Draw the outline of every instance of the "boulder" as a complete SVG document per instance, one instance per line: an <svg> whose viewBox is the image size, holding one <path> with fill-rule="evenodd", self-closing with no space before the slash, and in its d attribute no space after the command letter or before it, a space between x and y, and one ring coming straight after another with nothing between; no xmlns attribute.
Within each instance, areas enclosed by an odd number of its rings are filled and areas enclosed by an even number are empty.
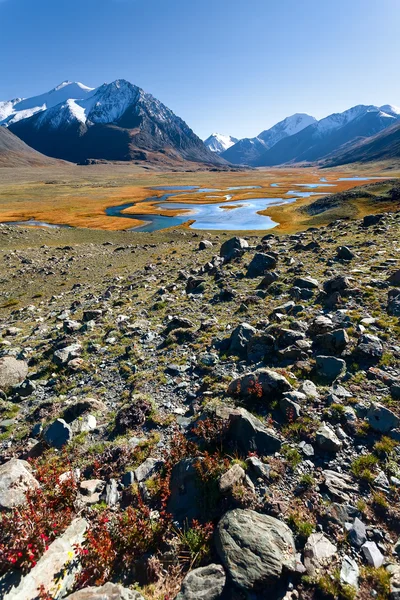
<svg viewBox="0 0 400 600"><path fill-rule="evenodd" d="M198 458L192 459L187 458L182 460L173 467L170 482L170 496L167 507L167 512L172 514L174 519L180 523L190 522L194 519L200 519L201 513L199 504L198 479L195 463L199 460Z"/></svg>
<svg viewBox="0 0 400 600"><path fill-rule="evenodd" d="M281 443L274 430L266 427L260 420L244 409L240 409L232 409L229 414L229 422L227 435L229 440L243 453L247 455L250 452L256 452L261 456L280 451Z"/></svg>
<svg viewBox="0 0 400 600"><path fill-rule="evenodd" d="M358 589L359 572L359 568L357 562L349 556L345 555L343 559L340 572L340 580L342 584L351 586Z"/></svg>
<svg viewBox="0 0 400 600"><path fill-rule="evenodd" d="M0 466L0 509L9 509L24 504L26 500L26 491L38 488L39 484L32 474L30 464L25 461L14 458Z"/></svg>
<svg viewBox="0 0 400 600"><path fill-rule="evenodd" d="M349 539L352 545L358 548L360 548L367 540L366 526L360 519L356 517L354 522L348 530Z"/></svg>
<svg viewBox="0 0 400 600"><path fill-rule="evenodd" d="M123 587L120 585L109 582L100 587L87 587L72 594L67 596L64 600L144 600L143 596L138 592Z"/></svg>
<svg viewBox="0 0 400 600"><path fill-rule="evenodd" d="M135 478L138 482L142 482L151 477L155 473L160 471L164 463L164 461L157 459L149 457L134 471Z"/></svg>
<svg viewBox="0 0 400 600"><path fill-rule="evenodd" d="M388 277L387 282L392 285L396 287L400 287L400 270L397 270L394 272Z"/></svg>
<svg viewBox="0 0 400 600"><path fill-rule="evenodd" d="M319 448L323 451L336 453L340 450L342 446L342 442L338 438L335 433L331 428L324 424L323 423L316 433L316 443Z"/></svg>
<svg viewBox="0 0 400 600"><path fill-rule="evenodd" d="M354 483L352 479L349 475L329 470L322 471L326 487L330 496L339 502L348 502L350 499L350 495L355 493L358 491L358 487Z"/></svg>
<svg viewBox="0 0 400 600"><path fill-rule="evenodd" d="M201 240L199 243L199 250L204 250L213 247L213 245L211 241L207 240Z"/></svg>
<svg viewBox="0 0 400 600"><path fill-rule="evenodd" d="M79 570L79 560L71 560L75 555L75 546L83 543L85 534L88 524L84 518L76 518L61 536L55 540L33 568L23 577L17 587L13 587L3 596L3 600L25 600L37 598L38 590L42 585L46 593L54 599L62 598L71 590L75 582L75 578Z"/></svg>
<svg viewBox="0 0 400 600"><path fill-rule="evenodd" d="M384 557L377 546L375 542L368 541L370 542L365 542L361 548L365 558L368 564L373 567L377 568L381 567L384 561Z"/></svg>
<svg viewBox="0 0 400 600"><path fill-rule="evenodd" d="M382 405L378 403L373 403L369 409L367 415L367 419L369 424L373 430L382 433L387 433L399 426L400 421L393 411Z"/></svg>
<svg viewBox="0 0 400 600"><path fill-rule="evenodd" d="M258 285L257 288L260 289L264 290L268 288L271 284L278 280L279 276L277 272L273 271L270 271L266 273L264 277Z"/></svg>
<svg viewBox="0 0 400 600"><path fill-rule="evenodd" d="M310 277L297 277L293 282L293 286L297 287L301 289L306 289L311 290L320 288L319 287L319 281Z"/></svg>
<svg viewBox="0 0 400 600"><path fill-rule="evenodd" d="M62 448L65 445L72 440L73 435L71 427L62 419L56 419L45 431L43 435L46 442L51 446L58 449Z"/></svg>
<svg viewBox="0 0 400 600"><path fill-rule="evenodd" d="M343 260L348 261L352 260L356 255L346 246L341 246L337 248L337 253L336 255L339 260Z"/></svg>
<svg viewBox="0 0 400 600"><path fill-rule="evenodd" d="M333 331L332 331L316 336L315 343L322 348L333 354L339 354L344 351L347 346L349 342L349 338L347 333L345 329L338 329Z"/></svg>
<svg viewBox="0 0 400 600"><path fill-rule="evenodd" d="M320 355L316 357L316 362L317 374L325 380L331 383L346 372L346 364L344 360L336 357Z"/></svg>
<svg viewBox="0 0 400 600"><path fill-rule="evenodd" d="M383 219L384 215L382 214L374 214L372 215L368 215L364 216L363 221L363 225L364 227L368 227L376 225Z"/></svg>
<svg viewBox="0 0 400 600"><path fill-rule="evenodd" d="M222 565L211 564L206 566L195 569L189 572L183 580L181 590L174 600L217 600L221 597L226 581L226 576Z"/></svg>
<svg viewBox="0 0 400 600"><path fill-rule="evenodd" d="M273 584L279 580L284 570L295 571L296 565L296 557L295 546L292 532L286 524L272 517L249 510L236 509L226 513L219 522L216 533L216 546L219 556L233 583L244 591L251 591L264 590L266 586Z"/></svg>
<svg viewBox="0 0 400 600"><path fill-rule="evenodd" d="M357 346L354 353L362 359L369 360L378 361L382 357L383 353L383 348L382 343L378 337L373 335L367 334L363 334L360 338Z"/></svg>
<svg viewBox="0 0 400 600"><path fill-rule="evenodd" d="M329 564L330 560L337 552L337 547L331 543L329 539L322 533L318 532L310 535L306 543L304 550L304 565L309 573L312 574L319 568Z"/></svg>
<svg viewBox="0 0 400 600"><path fill-rule="evenodd" d="M281 398L284 393L292 390L292 387L285 377L270 369L264 368L260 368L253 372L244 375L232 381L228 388L228 394L235 396L239 396L243 398L255 396L261 398L272 400Z"/></svg>
<svg viewBox="0 0 400 600"><path fill-rule="evenodd" d="M267 356L271 354L274 350L275 338L271 335L263 333L255 333L251 338L247 345L247 357L248 361L256 363L262 360Z"/></svg>
<svg viewBox="0 0 400 600"><path fill-rule="evenodd" d="M53 356L53 360L56 365L61 367L66 365L72 360L78 358L82 351L82 347L80 343L75 343L59 349L54 352Z"/></svg>
<svg viewBox="0 0 400 600"><path fill-rule="evenodd" d="M265 274L266 272L275 268L277 264L276 258L268 254L264 254L260 252L256 252L248 267L246 275L249 278L254 278Z"/></svg>
<svg viewBox="0 0 400 600"><path fill-rule="evenodd" d="M256 329L247 323L243 322L234 329L231 334L230 339L229 352L233 354L242 358L247 358L247 346L250 341L257 331Z"/></svg>
<svg viewBox="0 0 400 600"><path fill-rule="evenodd" d="M240 257L243 253L249 246L247 241L245 239L237 237L233 237L222 244L220 250L220 256L224 258L227 262L235 258Z"/></svg>
<svg viewBox="0 0 400 600"><path fill-rule="evenodd" d="M28 366L26 362L22 360L18 360L11 356L7 356L0 358L0 391L8 392L12 387L22 383L28 374Z"/></svg>
<svg viewBox="0 0 400 600"><path fill-rule="evenodd" d="M234 464L231 468L222 475L219 480L219 489L221 494L225 495L231 492L236 485L240 484L244 481L246 474L242 467L238 464Z"/></svg>

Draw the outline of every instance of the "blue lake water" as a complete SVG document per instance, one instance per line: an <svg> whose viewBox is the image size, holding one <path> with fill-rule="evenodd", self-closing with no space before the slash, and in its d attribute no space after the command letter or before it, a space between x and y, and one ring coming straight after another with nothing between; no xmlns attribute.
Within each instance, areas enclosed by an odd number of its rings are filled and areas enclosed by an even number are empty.
<svg viewBox="0 0 400 600"><path fill-rule="evenodd" d="M270 217L258 214L269 206L291 203L299 199L328 193L317 188L335 187L335 183L323 183L322 178L320 183L305 184L301 183L292 185L302 188L307 188L308 191L290 190L284 194L291 198L248 198L234 201L232 194L210 195L205 198L211 200L218 198L219 202L212 204L205 202L201 204L191 204L187 201L178 202L179 196L191 196L196 197L196 193L211 193L228 191L260 189L262 186L239 186L229 187L224 190L212 188L201 188L197 186L160 186L149 188L151 190L162 190L167 192L160 197L150 196L143 202L152 202L161 210L166 212L178 209L185 212L176 216L169 216L157 214L130 214L123 211L138 204L137 202L127 202L121 205L108 207L105 211L106 216L143 221L143 225L131 229L140 232L150 232L181 225L190 220L195 220L189 227L200 230L265 230L273 228L277 225ZM31 220L6 223L12 225L48 227L70 227L67 225L55 225L39 221ZM367 181L373 178L353 177L355 178L342 178L337 181ZM280 187L280 183L272 183L270 187ZM226 206L236 207L229 210ZM176 201L170 202L170 197Z"/></svg>

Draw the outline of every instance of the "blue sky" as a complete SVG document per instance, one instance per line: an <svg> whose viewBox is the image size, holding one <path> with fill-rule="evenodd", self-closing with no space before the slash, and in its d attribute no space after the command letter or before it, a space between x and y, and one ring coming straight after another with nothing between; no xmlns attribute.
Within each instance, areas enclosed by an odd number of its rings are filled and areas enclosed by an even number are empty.
<svg viewBox="0 0 400 600"><path fill-rule="evenodd" d="M306 112L319 118L357 104L400 104L400 79L398 69L400 54L400 0L70 0L0 0L0 99L34 95L48 90L67 78L94 87L121 77L127 79L154 95L178 114L203 138L215 131L240 137L253 136L294 112Z"/></svg>

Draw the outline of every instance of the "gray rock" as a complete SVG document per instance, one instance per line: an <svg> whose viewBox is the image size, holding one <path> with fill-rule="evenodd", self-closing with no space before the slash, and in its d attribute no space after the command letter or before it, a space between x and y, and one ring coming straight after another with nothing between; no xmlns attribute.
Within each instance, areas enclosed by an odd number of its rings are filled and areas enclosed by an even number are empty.
<svg viewBox="0 0 400 600"><path fill-rule="evenodd" d="M271 355L274 349L275 338L271 335L263 333L255 333L248 342L247 347L247 357L250 362L258 362L262 360L267 356Z"/></svg>
<svg viewBox="0 0 400 600"><path fill-rule="evenodd" d="M345 329L339 329L320 335L315 338L315 342L318 346L322 347L328 351L334 353L339 353L339 354L345 350L349 342L349 338Z"/></svg>
<svg viewBox="0 0 400 600"><path fill-rule="evenodd" d="M235 445L245 454L249 452L257 452L260 456L274 453L279 451L281 447L281 442L274 430L266 427L260 420L244 409L234 409L229 412L229 426L227 435L231 442Z"/></svg>
<svg viewBox="0 0 400 600"><path fill-rule="evenodd" d="M109 506L114 506L118 503L119 497L119 495L117 483L115 479L110 479L105 488L103 496L104 498L105 503Z"/></svg>
<svg viewBox="0 0 400 600"><path fill-rule="evenodd" d="M324 451L329 452L338 452L342 446L342 442L338 438L335 433L331 428L324 424L317 430L316 436L316 443L319 448Z"/></svg>
<svg viewBox="0 0 400 600"><path fill-rule="evenodd" d="M158 459L152 458L147 458L134 472L136 480L140 482L144 481L149 478L155 473L160 471L164 463L164 461Z"/></svg>
<svg viewBox="0 0 400 600"><path fill-rule="evenodd" d="M270 466L267 464L262 462L262 460L254 456L252 456L248 458L247 457L246 462L254 473L256 477L268 479L270 474Z"/></svg>
<svg viewBox="0 0 400 600"><path fill-rule="evenodd" d="M138 592L123 587L120 585L109 582L100 587L87 587L72 594L67 596L65 600L144 600L143 596Z"/></svg>
<svg viewBox="0 0 400 600"><path fill-rule="evenodd" d="M372 404L367 414L367 419L369 424L373 430L383 433L387 433L394 429L398 427L400 422L399 418L395 414L395 413L383 405L376 403L377 404Z"/></svg>
<svg viewBox="0 0 400 600"><path fill-rule="evenodd" d="M247 323L244 322L237 326L233 331L230 337L230 344L229 349L230 353L238 356L244 359L247 355L247 346L249 342L254 335L257 331L256 329Z"/></svg>
<svg viewBox="0 0 400 600"><path fill-rule="evenodd" d="M359 568L357 562L349 556L344 556L341 567L340 574L340 580L342 584L349 585L357 589L358 589L359 572Z"/></svg>
<svg viewBox="0 0 400 600"><path fill-rule="evenodd" d="M400 270L398 270L394 272L388 277L387 282L392 285L398 287L400 287Z"/></svg>
<svg viewBox="0 0 400 600"><path fill-rule="evenodd" d="M350 499L350 494L356 493L358 491L358 487L354 483L352 479L349 475L329 470L325 470L323 473L324 481L330 495L336 500L340 502L348 502Z"/></svg>
<svg viewBox="0 0 400 600"><path fill-rule="evenodd" d="M306 380L301 383L301 384L298 391L306 395L307 397L317 399L319 398L319 394L318 389L315 384L311 381L310 380Z"/></svg>
<svg viewBox="0 0 400 600"><path fill-rule="evenodd" d="M222 475L219 480L219 489L221 494L225 495L231 492L235 486L243 482L245 478L246 474L242 467L238 464L234 464L231 468Z"/></svg>
<svg viewBox="0 0 400 600"><path fill-rule="evenodd" d="M356 255L346 246L341 246L337 248L337 258L339 259L348 261L353 259Z"/></svg>
<svg viewBox="0 0 400 600"><path fill-rule="evenodd" d="M366 528L365 524L359 519L355 518L354 522L351 527L348 531L349 538L351 543L358 548L359 548L367 541Z"/></svg>
<svg viewBox="0 0 400 600"><path fill-rule="evenodd" d="M80 482L79 490L82 495L82 499L85 504L94 504L100 502L101 496L105 486L105 481L96 479L92 480L87 480Z"/></svg>
<svg viewBox="0 0 400 600"><path fill-rule="evenodd" d="M316 357L317 374L324 379L330 382L332 382L342 375L346 372L346 362L342 359L331 356L324 356L320 355Z"/></svg>
<svg viewBox="0 0 400 600"><path fill-rule="evenodd" d="M234 509L225 514L219 522L216 534L216 543L217 551L225 568L236 586L245 591L265 590L265 585L271 584L280 578L284 569L295 572L296 566L295 546L292 533L286 524L272 517L249 510Z"/></svg>
<svg viewBox="0 0 400 600"><path fill-rule="evenodd" d="M387 571L391 574L390 585L390 600L400 600L400 566L397 564L392 564L387 566Z"/></svg>
<svg viewBox="0 0 400 600"><path fill-rule="evenodd" d="M199 495L198 492L198 479L195 464L198 459L184 459L175 465L172 470L170 484L170 496L167 507L167 512L171 513L174 519L180 523L189 522L200 517Z"/></svg>
<svg viewBox="0 0 400 600"><path fill-rule="evenodd" d="M279 403L279 407L282 413L286 418L286 420L290 422L290 421L295 420L299 418L301 414L301 406L297 403L293 401L286 397L283 397Z"/></svg>
<svg viewBox="0 0 400 600"><path fill-rule="evenodd" d="M316 289L319 287L319 283L317 280L310 277L298 277L293 281L293 285L298 288L311 290Z"/></svg>
<svg viewBox="0 0 400 600"><path fill-rule="evenodd" d="M221 565L211 564L210 565L192 570L187 574L182 583L182 587L175 600L217 600L221 597L226 581L226 576L224 570Z"/></svg>
<svg viewBox="0 0 400 600"><path fill-rule="evenodd" d="M7 392L13 387L23 382L26 378L28 374L28 366L26 362L21 360L18 360L11 356L6 356L1 358L0 359L0 390Z"/></svg>
<svg viewBox="0 0 400 600"><path fill-rule="evenodd" d="M282 397L285 392L292 390L292 387L285 377L270 369L262 368L244 375L232 381L228 388L228 394L235 396L246 397L256 396L261 398L265 396L271 400Z"/></svg>
<svg viewBox="0 0 400 600"><path fill-rule="evenodd" d="M380 339L376 336L368 334L361 335L361 337L355 350L356 355L366 360L378 360L382 357L383 353L383 347Z"/></svg>
<svg viewBox="0 0 400 600"><path fill-rule="evenodd" d="M364 543L361 549L362 549L365 558L369 565L375 568L378 568L383 565L384 557L378 548L375 542L368 541Z"/></svg>
<svg viewBox="0 0 400 600"><path fill-rule="evenodd" d="M56 599L64 597L72 588L75 581L76 576L79 571L79 560L71 561L71 556L75 556L75 546L82 543L84 539L84 534L88 526L86 520L82 518L76 518L62 535L53 542L45 553L39 560L35 566L23 577L18 586L11 589L3 596L3 600L24 600L36 598L40 586L43 585L44 589L51 597Z"/></svg>
<svg viewBox="0 0 400 600"><path fill-rule="evenodd" d="M207 240L201 240L199 243L199 250L204 250L213 247L213 245L211 241Z"/></svg>
<svg viewBox="0 0 400 600"><path fill-rule="evenodd" d="M304 564L308 572L312 574L319 568L329 563L331 558L337 553L337 547L331 543L329 539L322 533L318 532L310 535L304 548Z"/></svg>
<svg viewBox="0 0 400 600"><path fill-rule="evenodd" d="M246 275L249 278L254 278L265 274L267 271L272 270L276 267L277 263L276 258L268 254L256 252L248 267Z"/></svg>
<svg viewBox="0 0 400 600"><path fill-rule="evenodd" d="M43 436L46 442L51 446L58 449L62 448L65 445L72 440L73 435L71 427L62 419L56 419L44 432Z"/></svg>
<svg viewBox="0 0 400 600"><path fill-rule="evenodd" d="M55 364L59 366L63 366L67 365L70 361L79 357L82 351L82 347L80 343L75 343L55 351L53 356L53 360Z"/></svg>
<svg viewBox="0 0 400 600"><path fill-rule="evenodd" d="M277 272L273 271L268 271L270 272L266 273L264 277L258 285L257 288L260 289L264 290L268 288L271 284L278 280L279 276Z"/></svg>
<svg viewBox="0 0 400 600"><path fill-rule="evenodd" d="M233 237L222 244L220 251L220 256L224 258L227 262L228 261L241 256L245 250L249 247L248 243L245 239L237 237Z"/></svg>
<svg viewBox="0 0 400 600"><path fill-rule="evenodd" d="M0 508L5 509L9 509L24 504L26 500L26 491L38 488L39 484L31 472L31 468L28 462L14 458L0 466Z"/></svg>

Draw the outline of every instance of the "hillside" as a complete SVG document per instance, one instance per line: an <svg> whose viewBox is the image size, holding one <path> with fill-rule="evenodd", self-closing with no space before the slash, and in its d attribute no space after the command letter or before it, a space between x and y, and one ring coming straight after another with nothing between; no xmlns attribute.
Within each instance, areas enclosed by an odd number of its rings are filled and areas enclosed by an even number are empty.
<svg viewBox="0 0 400 600"><path fill-rule="evenodd" d="M198 233L184 229L147 234L76 229L36 230L1 226L0 267L0 492L0 549L3 599L30 598L55 596L76 600L93 599L147 600L208 598L219 599L285 600L332 598L393 600L398 589L400 374L400 274L397 250L400 231L400 212L380 212L362 220L338 221L293 235L247 235L233 238L227 233Z"/></svg>
<svg viewBox="0 0 400 600"><path fill-rule="evenodd" d="M42 166L48 166L55 165L61 162L43 155L30 147L10 131L4 127L0 127L0 167L18 167L31 166L35 167Z"/></svg>
<svg viewBox="0 0 400 600"><path fill-rule="evenodd" d="M386 160L391 160L396 162L400 161L400 123L395 124L374 136L368 138L364 140L358 140L354 143L344 147L344 148L328 157L325 162L326 166L336 166L358 162L363 163Z"/></svg>

